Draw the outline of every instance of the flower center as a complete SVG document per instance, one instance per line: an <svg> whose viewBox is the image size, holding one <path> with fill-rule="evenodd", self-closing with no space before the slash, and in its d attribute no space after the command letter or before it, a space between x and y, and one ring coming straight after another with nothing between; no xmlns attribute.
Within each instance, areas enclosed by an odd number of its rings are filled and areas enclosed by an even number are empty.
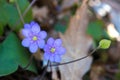
<svg viewBox="0 0 120 80"><path fill-rule="evenodd" d="M32 39L32 40L36 41L38 39L35 35Z"/></svg>
<svg viewBox="0 0 120 80"><path fill-rule="evenodd" d="M50 52L54 53L55 52L55 48L51 48L50 51Z"/></svg>

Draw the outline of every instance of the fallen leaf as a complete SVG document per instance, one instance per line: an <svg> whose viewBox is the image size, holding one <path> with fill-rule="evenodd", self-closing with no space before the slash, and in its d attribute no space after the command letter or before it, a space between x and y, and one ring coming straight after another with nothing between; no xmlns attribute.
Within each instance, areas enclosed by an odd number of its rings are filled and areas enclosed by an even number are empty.
<svg viewBox="0 0 120 80"><path fill-rule="evenodd" d="M70 8L75 4L79 4L79 0L63 0L61 8L63 10Z"/></svg>
<svg viewBox="0 0 120 80"><path fill-rule="evenodd" d="M89 37L86 33L86 31L89 19L87 11L88 10L87 5L87 0L83 0L81 7L77 10L75 15L70 19L70 23L68 28L65 33L66 34L61 34L60 32L60 36L63 41L63 44L67 51L65 55L61 58L63 58L63 61L61 62L66 62L80 58L85 56L88 55L88 51L91 45L92 45L92 41L91 37ZM86 58L77 62L72 63L64 65L59 66L61 74L61 80L82 80L83 75L90 69L92 61L92 57L90 56Z"/></svg>
<svg viewBox="0 0 120 80"><path fill-rule="evenodd" d="M46 19L48 17L48 13L49 11L47 7L45 6L44 6L40 8L39 8L35 6L34 6L32 10L33 14L33 17L39 21L40 21L40 22L44 20L42 19Z"/></svg>
<svg viewBox="0 0 120 80"><path fill-rule="evenodd" d="M108 51L108 56L109 60L111 63L115 63L119 61L120 59L120 42L114 42L116 43L112 44Z"/></svg>
<svg viewBox="0 0 120 80"><path fill-rule="evenodd" d="M91 68L90 75L90 80L106 80L105 77L105 64L104 63L100 61L96 61L92 66Z"/></svg>

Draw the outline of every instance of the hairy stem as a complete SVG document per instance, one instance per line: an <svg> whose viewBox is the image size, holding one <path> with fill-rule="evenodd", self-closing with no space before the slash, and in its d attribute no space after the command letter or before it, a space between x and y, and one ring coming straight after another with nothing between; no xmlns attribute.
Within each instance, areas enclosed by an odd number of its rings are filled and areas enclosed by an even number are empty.
<svg viewBox="0 0 120 80"><path fill-rule="evenodd" d="M26 9L23 14L23 18L25 16L32 6L37 0L32 0L32 2L30 4Z"/></svg>
<svg viewBox="0 0 120 80"><path fill-rule="evenodd" d="M67 62L64 63L54 64L50 66L58 66L67 64L79 61L88 57L92 55L95 51L99 49L99 45L97 48L92 51L92 52L85 56L81 58Z"/></svg>
<svg viewBox="0 0 120 80"><path fill-rule="evenodd" d="M23 17L19 6L17 2L17 0L15 0L15 4L19 15L20 17L21 22L24 24L25 22L24 23L24 18Z"/></svg>
<svg viewBox="0 0 120 80"><path fill-rule="evenodd" d="M47 65L40 79L40 80L44 80L43 79L47 71L47 69L49 65L50 61L49 62L48 60Z"/></svg>
<svg viewBox="0 0 120 80"><path fill-rule="evenodd" d="M37 0L33 0L30 4L26 9L22 15L20 11L18 12L20 12L19 15L21 16L19 21L18 19L16 23L14 26L16 26L20 23L20 19L21 20L23 24L24 20L23 17L25 17L27 13L30 9L31 7ZM16 4L17 10L21 10L18 8L17 2L14 4ZM15 27L14 29L11 30L14 31Z"/></svg>

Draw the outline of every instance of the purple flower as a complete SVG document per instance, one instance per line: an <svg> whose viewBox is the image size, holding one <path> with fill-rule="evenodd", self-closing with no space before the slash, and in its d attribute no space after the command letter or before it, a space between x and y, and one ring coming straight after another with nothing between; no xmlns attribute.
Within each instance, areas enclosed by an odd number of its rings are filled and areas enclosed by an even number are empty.
<svg viewBox="0 0 120 80"><path fill-rule="evenodd" d="M50 60L52 62L60 62L61 61L61 57L64 53L65 54L66 51L64 47L62 47L62 41L63 40L59 39L54 40L53 38L49 38L46 45L45 44L44 51L45 51L44 56L45 61L46 60Z"/></svg>
<svg viewBox="0 0 120 80"><path fill-rule="evenodd" d="M39 48L43 48L45 44L44 38L45 39L47 35L48 34L44 31L42 31L41 32L40 27L36 22L33 21L29 24L24 24L24 29L22 29L22 33L25 38L22 40L22 45L25 47L29 47L30 52L35 53L38 49Z"/></svg>

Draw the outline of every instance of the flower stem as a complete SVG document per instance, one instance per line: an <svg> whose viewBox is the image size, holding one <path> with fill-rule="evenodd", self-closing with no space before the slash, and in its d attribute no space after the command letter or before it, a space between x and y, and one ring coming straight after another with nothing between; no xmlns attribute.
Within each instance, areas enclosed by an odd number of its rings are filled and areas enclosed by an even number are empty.
<svg viewBox="0 0 120 80"><path fill-rule="evenodd" d="M48 59L47 66L46 65L45 69L40 79L40 80L44 80L43 79L47 71L47 69L49 65L50 61Z"/></svg>
<svg viewBox="0 0 120 80"><path fill-rule="evenodd" d="M23 18L25 16L32 6L37 0L32 0L32 2L30 4L26 9L23 14Z"/></svg>
<svg viewBox="0 0 120 80"><path fill-rule="evenodd" d="M99 46L96 48L91 52L87 55L81 58L67 62L63 63L56 64L50 65L53 66L58 66L67 64L79 61L80 60L84 59L92 55L95 51L99 49L100 47Z"/></svg>
<svg viewBox="0 0 120 80"><path fill-rule="evenodd" d="M21 22L24 24L25 22L24 23L24 18L23 17L19 6L17 2L17 0L15 0L15 4L19 15L20 17Z"/></svg>
<svg viewBox="0 0 120 80"><path fill-rule="evenodd" d="M23 14L20 13L22 17L25 17L27 13L30 9L32 6L37 0L33 0L30 4L26 9ZM20 22L21 19L21 21L22 21L21 17L20 20L18 20L17 21L14 26L18 26ZM15 28L13 28L12 30L13 32ZM23 20L22 24L24 22L24 18ZM17 5L18 6L15 2L17 8ZM18 10L19 9L17 9L17 10Z"/></svg>

